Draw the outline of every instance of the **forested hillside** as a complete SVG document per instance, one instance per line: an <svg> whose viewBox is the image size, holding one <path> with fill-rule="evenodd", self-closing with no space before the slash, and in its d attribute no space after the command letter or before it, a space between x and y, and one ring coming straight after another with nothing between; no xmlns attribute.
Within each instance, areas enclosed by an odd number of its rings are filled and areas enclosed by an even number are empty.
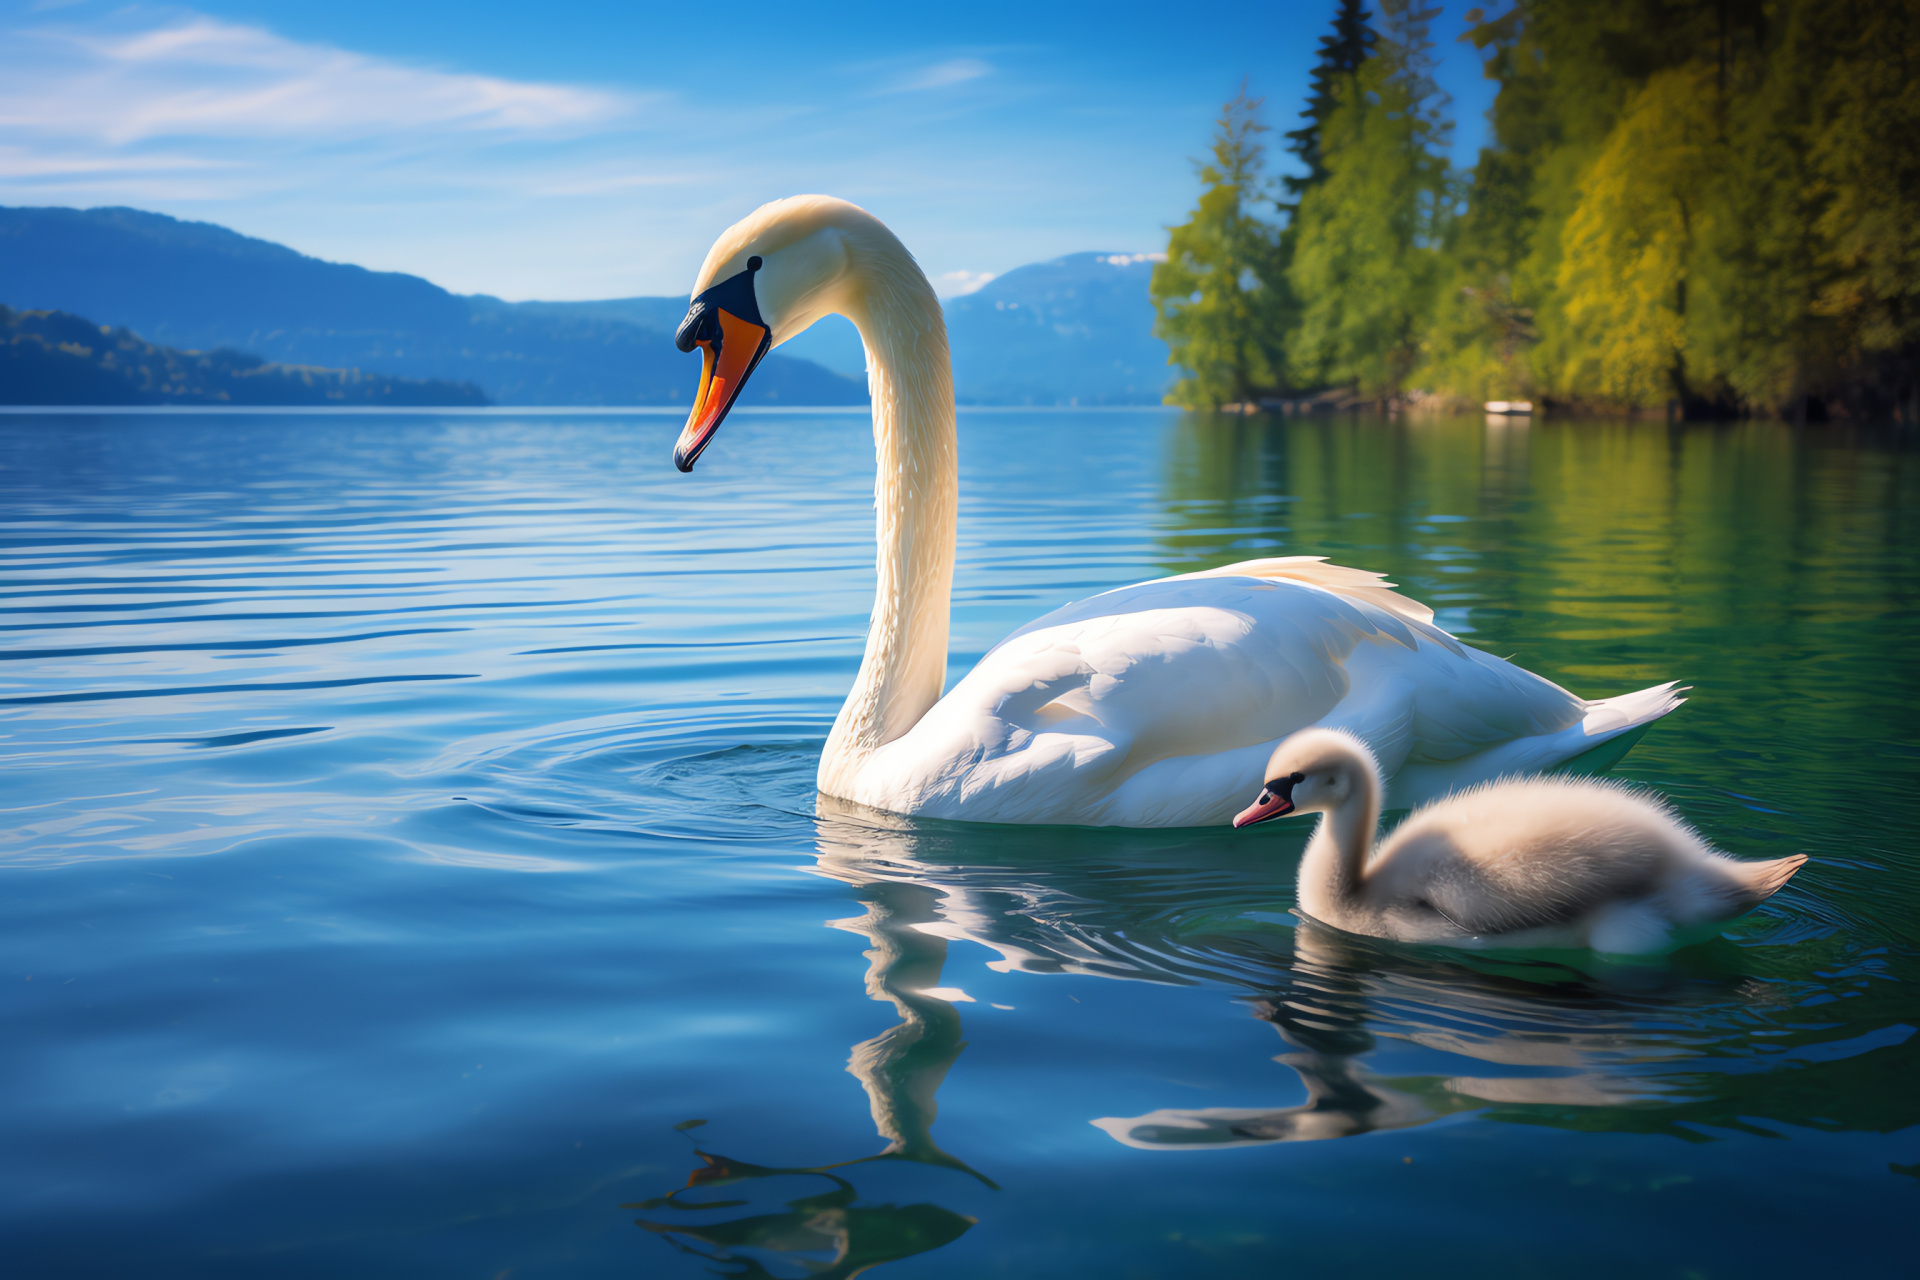
<svg viewBox="0 0 1920 1280"><path fill-rule="evenodd" d="M274 364L234 350L184 351L153 345L126 329L104 327L64 312L14 311L0 305L0 405L220 405L273 406L317 405L408 406L471 406L487 404L487 398L472 384L402 379L347 370Z"/></svg>
<svg viewBox="0 0 1920 1280"><path fill-rule="evenodd" d="M1185 403L1210 404L1335 386L1381 399L1421 392L1467 400L1526 396L1574 407L1679 406L1692 415L1916 416L1920 322L1920 0L1521 0L1498 14L1470 11L1470 36L1498 84L1489 144L1467 174L1447 165L1448 101L1432 81L1431 7L1383 0L1376 14L1345 0L1323 51L1303 126L1285 135L1297 170L1280 183L1270 178L1258 102L1241 96L1224 111L1193 217L1172 232L1170 258L1153 281L1160 326L1188 375L1174 392Z"/></svg>

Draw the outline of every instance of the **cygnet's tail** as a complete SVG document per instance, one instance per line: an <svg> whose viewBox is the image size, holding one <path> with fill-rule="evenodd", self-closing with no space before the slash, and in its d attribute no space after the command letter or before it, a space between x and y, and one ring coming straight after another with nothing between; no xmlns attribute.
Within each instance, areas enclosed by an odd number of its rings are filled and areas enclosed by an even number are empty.
<svg viewBox="0 0 1920 1280"><path fill-rule="evenodd" d="M1808 860L1807 855L1794 855L1783 858L1758 862L1733 862L1730 869L1751 896L1749 906L1765 900L1781 889Z"/></svg>

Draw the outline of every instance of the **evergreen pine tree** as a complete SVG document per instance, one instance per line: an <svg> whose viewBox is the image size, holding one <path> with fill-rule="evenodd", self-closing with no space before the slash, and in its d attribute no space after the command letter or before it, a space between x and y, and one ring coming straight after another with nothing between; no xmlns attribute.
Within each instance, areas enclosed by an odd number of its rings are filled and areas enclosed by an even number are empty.
<svg viewBox="0 0 1920 1280"><path fill-rule="evenodd" d="M1429 24L1437 11L1412 0L1387 0L1381 5L1388 30L1372 56L1348 82L1335 85L1335 108L1325 123L1320 141L1325 180L1307 187L1290 234L1289 282L1299 301L1299 321L1287 345L1287 366L1311 383L1353 386L1371 397L1397 393L1417 362L1457 201L1446 156L1445 96L1433 81Z"/></svg>
<svg viewBox="0 0 1920 1280"><path fill-rule="evenodd" d="M1306 175L1286 175L1282 180L1294 208L1306 190L1327 178L1322 156L1322 129L1336 108L1342 87L1350 86L1363 64L1373 55L1378 38L1370 23L1371 16L1359 0L1342 0L1333 22L1333 32L1320 38L1321 54L1310 76L1310 89L1306 109L1301 112L1303 127L1286 133L1286 149L1294 153L1307 168Z"/></svg>

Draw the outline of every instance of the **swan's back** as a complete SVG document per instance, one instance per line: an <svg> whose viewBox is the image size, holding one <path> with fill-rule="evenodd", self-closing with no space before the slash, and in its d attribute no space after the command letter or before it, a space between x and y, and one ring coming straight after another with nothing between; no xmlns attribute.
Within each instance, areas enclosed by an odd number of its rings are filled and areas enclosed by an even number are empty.
<svg viewBox="0 0 1920 1280"><path fill-rule="evenodd" d="M1064 606L1016 631L994 648L911 732L877 752L864 804L906 812L989 821L1046 821L1135 826L1205 825L1230 820L1276 741L1343 708L1368 740L1385 744L1394 762L1457 759L1492 745L1579 725L1586 703L1544 679L1465 646L1429 621L1429 611L1388 588L1377 574L1292 556L1135 584ZM1343 703L1357 683L1367 696Z"/></svg>

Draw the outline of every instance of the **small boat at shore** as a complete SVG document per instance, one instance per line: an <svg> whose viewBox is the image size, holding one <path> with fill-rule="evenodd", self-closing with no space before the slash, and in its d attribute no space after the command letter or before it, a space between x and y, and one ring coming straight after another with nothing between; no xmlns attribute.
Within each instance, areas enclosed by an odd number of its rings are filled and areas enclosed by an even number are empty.
<svg viewBox="0 0 1920 1280"><path fill-rule="evenodd" d="M1517 416L1530 416L1533 411L1532 401L1519 400L1515 401L1502 400L1486 401L1484 407L1486 413L1494 415Z"/></svg>

